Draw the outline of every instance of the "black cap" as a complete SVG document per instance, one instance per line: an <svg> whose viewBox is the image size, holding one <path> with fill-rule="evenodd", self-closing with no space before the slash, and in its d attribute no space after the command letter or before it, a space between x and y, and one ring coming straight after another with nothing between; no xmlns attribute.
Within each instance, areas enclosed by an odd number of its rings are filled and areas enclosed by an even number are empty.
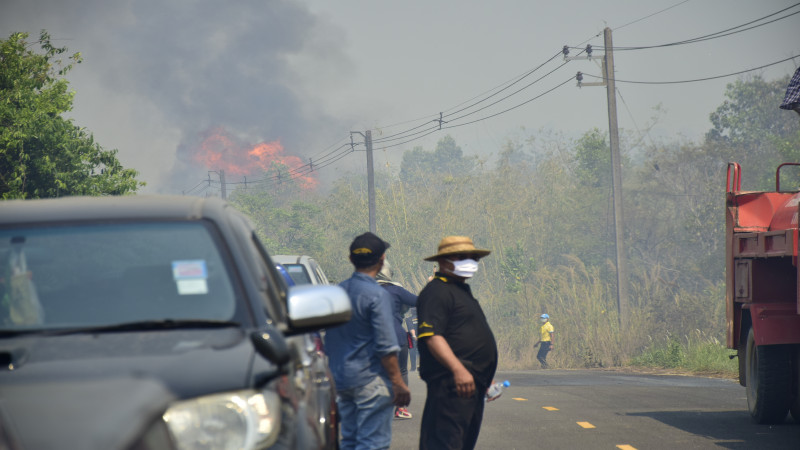
<svg viewBox="0 0 800 450"><path fill-rule="evenodd" d="M370 231L356 237L350 246L350 259L357 268L368 267L378 263L381 257L390 246L390 244L384 241Z"/></svg>

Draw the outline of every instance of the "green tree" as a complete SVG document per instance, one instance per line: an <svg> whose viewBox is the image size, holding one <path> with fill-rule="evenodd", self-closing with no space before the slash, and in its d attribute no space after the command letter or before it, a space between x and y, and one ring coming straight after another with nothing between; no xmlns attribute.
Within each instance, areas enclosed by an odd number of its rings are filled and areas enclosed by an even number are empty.
<svg viewBox="0 0 800 450"><path fill-rule="evenodd" d="M774 175L776 166L783 162L796 162L800 152L800 145L797 116L779 108L789 80L788 76L772 81L766 81L758 75L749 80L738 80L726 86L726 101L709 116L713 127L707 134L705 144L709 153L715 154L726 161L738 161L744 170L743 187L749 189L774 189Z"/></svg>
<svg viewBox="0 0 800 450"><path fill-rule="evenodd" d="M593 130L585 133L578 141L575 149L577 165L576 169L576 174L581 183L590 187L610 186L611 182L611 153L606 134L595 127Z"/></svg>
<svg viewBox="0 0 800 450"><path fill-rule="evenodd" d="M134 192L145 183L136 180L137 171L130 169L124 169L116 157L117 150L105 150L93 140L93 136L61 115L71 110L74 93L68 90L68 83L63 77L81 58L79 52L67 57L66 62L59 58L68 51L65 47L53 47L48 32L42 31L37 43L41 48L41 54L28 49L34 44L27 42L28 33L14 33L6 40L0 41L0 198L7 199L41 198L75 195L120 195Z"/></svg>
<svg viewBox="0 0 800 450"><path fill-rule="evenodd" d="M319 220L321 209L312 202L298 199L300 196L312 197L303 184L290 176L288 166L274 161L269 170L264 173L263 178L273 181L266 185L255 184L251 187L236 189L229 198L229 202L237 209L248 215L253 221L260 237L272 254L306 254L318 257L326 234L322 227L323 221Z"/></svg>
<svg viewBox="0 0 800 450"><path fill-rule="evenodd" d="M464 157L462 150L451 136L447 135L438 141L434 152L425 151L422 147L416 147L411 151L406 151L403 156L400 174L401 179L406 182L412 182L432 175L444 180L451 180L455 177L466 175L472 172L475 168L477 157Z"/></svg>

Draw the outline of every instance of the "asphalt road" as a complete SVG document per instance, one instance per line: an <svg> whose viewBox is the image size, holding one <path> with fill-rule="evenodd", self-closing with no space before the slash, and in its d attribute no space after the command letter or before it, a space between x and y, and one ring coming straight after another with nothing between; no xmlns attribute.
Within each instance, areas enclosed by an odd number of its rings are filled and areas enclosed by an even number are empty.
<svg viewBox="0 0 800 450"><path fill-rule="evenodd" d="M509 380L511 385L497 401L487 404L478 449L619 449L623 450L664 449L729 449L800 450L800 426L788 419L784 424L773 426L757 425L750 423L744 388L733 380L673 375L651 375L602 370L535 370L497 373L496 381ZM408 407L414 418L393 420L392 450L418 449L419 424L425 399L425 385L413 371L409 380L413 403Z"/></svg>

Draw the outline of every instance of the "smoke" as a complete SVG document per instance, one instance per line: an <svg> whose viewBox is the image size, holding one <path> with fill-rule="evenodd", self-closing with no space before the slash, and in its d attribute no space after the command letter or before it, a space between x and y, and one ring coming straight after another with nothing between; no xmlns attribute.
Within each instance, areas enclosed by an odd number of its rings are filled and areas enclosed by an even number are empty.
<svg viewBox="0 0 800 450"><path fill-rule="evenodd" d="M348 129L343 120L326 116L313 92L320 92L319 85L309 89L309 71L328 74L331 90L347 76L350 64L340 50L344 33L312 14L301 2L285 0L248 0L232 2L179 0L166 2L155 0L108 2L104 0L4 0L0 10L0 28L3 40L16 31L28 31L33 42L42 28L50 32L55 44L69 47L70 52L80 51L85 61L69 74L70 85L76 92L75 107L71 114L76 124L87 128L106 149L117 148L123 165L140 171L149 192L178 193L207 176L207 171L219 168L201 165L191 154L204 151L201 144L210 131L222 129L239 142L262 143L280 142L284 154L294 156L299 164L331 143L323 141Z"/></svg>

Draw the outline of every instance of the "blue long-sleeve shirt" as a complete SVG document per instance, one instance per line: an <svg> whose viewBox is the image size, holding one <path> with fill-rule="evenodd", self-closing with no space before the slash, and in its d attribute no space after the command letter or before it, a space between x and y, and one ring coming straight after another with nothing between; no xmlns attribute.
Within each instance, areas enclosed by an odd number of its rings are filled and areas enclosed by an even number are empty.
<svg viewBox="0 0 800 450"><path fill-rule="evenodd" d="M404 315L403 312L403 306L414 307L417 305L417 296L407 290L398 284L385 283L378 283L392 295L393 299L393 306L394 328L399 343L403 348L407 342L406 332L403 326Z"/></svg>
<svg viewBox="0 0 800 450"><path fill-rule="evenodd" d="M398 352L400 348L393 328L393 297L371 277L359 272L355 272L351 277L339 284L349 295L352 308L352 314L350 322L326 330L325 343L331 370L338 390L364 386L378 375L388 378L380 359L389 354Z"/></svg>

